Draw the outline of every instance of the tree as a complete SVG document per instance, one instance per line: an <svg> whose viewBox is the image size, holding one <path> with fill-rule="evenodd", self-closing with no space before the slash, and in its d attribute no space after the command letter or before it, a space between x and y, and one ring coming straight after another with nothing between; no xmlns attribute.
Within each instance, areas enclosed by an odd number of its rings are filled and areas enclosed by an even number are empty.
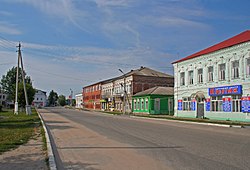
<svg viewBox="0 0 250 170"><path fill-rule="evenodd" d="M48 99L49 103L49 106L55 106L58 99L58 94L52 90L49 95Z"/></svg>
<svg viewBox="0 0 250 170"><path fill-rule="evenodd" d="M16 80L16 75L17 67L13 67L9 70L8 70L7 74L2 76L2 78L0 83L1 87L4 92L4 93L8 94L8 99L14 101L15 99ZM24 74L25 76L25 81L27 86L28 84L32 86L31 79L28 75L27 77L25 72ZM19 85L22 81L22 79L21 68L19 68L19 76L18 74L19 80ZM28 96L33 95L28 93Z"/></svg>
<svg viewBox="0 0 250 170"><path fill-rule="evenodd" d="M24 108L25 108L26 104L25 98L24 89L23 83L19 83L18 88L18 98L19 104L18 102L19 106L20 106ZM34 100L34 96L36 91L32 86L33 85L27 84L26 85L27 94L28 100L28 104L31 105L33 100Z"/></svg>
<svg viewBox="0 0 250 170"><path fill-rule="evenodd" d="M59 95L58 102L60 106L65 106L66 104L66 97L63 95Z"/></svg>

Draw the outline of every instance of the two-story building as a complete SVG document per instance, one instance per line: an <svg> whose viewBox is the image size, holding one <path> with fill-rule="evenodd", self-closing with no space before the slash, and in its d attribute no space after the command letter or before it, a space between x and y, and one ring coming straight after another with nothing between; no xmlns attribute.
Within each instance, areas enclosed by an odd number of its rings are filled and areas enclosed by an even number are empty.
<svg viewBox="0 0 250 170"><path fill-rule="evenodd" d="M45 91L40 90L36 90L36 92L34 96L34 99L32 103L32 106L37 107L45 107L47 104L47 96Z"/></svg>
<svg viewBox="0 0 250 170"><path fill-rule="evenodd" d="M83 99L83 103L85 108L90 109L94 109L95 111L95 109L99 110L101 109L101 105L100 101L101 97L101 82L100 82L87 86L83 87L83 94L82 92Z"/></svg>
<svg viewBox="0 0 250 170"><path fill-rule="evenodd" d="M173 63L174 69L175 84L174 88L175 108L175 116L184 117L203 117L221 120L227 120L250 121L250 31L248 30L224 41L179 60Z"/></svg>
<svg viewBox="0 0 250 170"><path fill-rule="evenodd" d="M173 76L145 67L140 67L139 69L133 70L127 73L124 73L124 75L105 81L102 82L102 109L107 110L114 110L124 112L131 112L132 110L132 96L137 93L148 89L154 87L158 86L169 87L173 87L174 85L174 80Z"/></svg>

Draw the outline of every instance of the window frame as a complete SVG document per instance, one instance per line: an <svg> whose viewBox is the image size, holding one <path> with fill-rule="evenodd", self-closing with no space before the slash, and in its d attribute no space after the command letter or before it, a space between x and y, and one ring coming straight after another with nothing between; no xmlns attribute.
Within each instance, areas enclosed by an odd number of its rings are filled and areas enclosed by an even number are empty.
<svg viewBox="0 0 250 170"><path fill-rule="evenodd" d="M203 83L203 68L199 68L201 69L197 69L197 75L198 83L201 84ZM198 72L201 71L201 73Z"/></svg>
<svg viewBox="0 0 250 170"><path fill-rule="evenodd" d="M212 66L210 66L206 69L208 69L208 82L213 82L214 80L214 67ZM212 71L210 71L211 68Z"/></svg>
<svg viewBox="0 0 250 170"><path fill-rule="evenodd" d="M180 84L181 86L185 86L185 72L181 72L180 75Z"/></svg>
<svg viewBox="0 0 250 170"><path fill-rule="evenodd" d="M240 70L239 65L239 60L236 60L232 61L231 65L232 63L232 70L231 68L232 73L231 71L232 77L232 79L239 79L240 77L239 72L240 74L240 71L239 68Z"/></svg>
<svg viewBox="0 0 250 170"><path fill-rule="evenodd" d="M195 71L192 70L188 71L188 81L189 85L193 85L194 83L194 72Z"/></svg>
<svg viewBox="0 0 250 170"><path fill-rule="evenodd" d="M218 79L219 77L219 81L225 81L226 79L226 63L221 63L223 64L219 64L218 75L219 73ZM221 68L224 64L224 69L221 69Z"/></svg>

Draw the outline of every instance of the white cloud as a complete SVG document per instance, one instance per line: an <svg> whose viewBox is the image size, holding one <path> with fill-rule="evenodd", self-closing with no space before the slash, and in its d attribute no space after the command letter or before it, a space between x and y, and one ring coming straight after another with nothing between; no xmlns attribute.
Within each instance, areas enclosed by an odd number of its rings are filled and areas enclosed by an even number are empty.
<svg viewBox="0 0 250 170"><path fill-rule="evenodd" d="M115 7L113 6L128 6L130 2L133 2L130 0L94 0L99 7L104 7L111 6Z"/></svg>
<svg viewBox="0 0 250 170"><path fill-rule="evenodd" d="M17 28L15 25L7 23L8 22L4 22L0 21L0 33L4 33L12 35L19 35L23 33L18 29Z"/></svg>

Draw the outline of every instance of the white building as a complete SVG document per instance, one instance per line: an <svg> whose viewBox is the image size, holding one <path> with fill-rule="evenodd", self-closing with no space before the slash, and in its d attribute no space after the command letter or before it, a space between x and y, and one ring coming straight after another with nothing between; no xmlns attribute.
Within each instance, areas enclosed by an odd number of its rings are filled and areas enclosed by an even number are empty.
<svg viewBox="0 0 250 170"><path fill-rule="evenodd" d="M45 107L47 104L47 99L46 92L45 92L41 90L36 90L36 92L34 96L34 99L32 103L32 106L37 107Z"/></svg>
<svg viewBox="0 0 250 170"><path fill-rule="evenodd" d="M76 105L75 107L78 108L83 108L83 97L82 93L77 94L75 95Z"/></svg>
<svg viewBox="0 0 250 170"><path fill-rule="evenodd" d="M174 90L175 100L175 116L184 117L204 117L214 119L229 120L250 121L250 44L250 31L248 30L222 42L191 55L187 57L174 62L173 64L174 68L175 84Z"/></svg>

